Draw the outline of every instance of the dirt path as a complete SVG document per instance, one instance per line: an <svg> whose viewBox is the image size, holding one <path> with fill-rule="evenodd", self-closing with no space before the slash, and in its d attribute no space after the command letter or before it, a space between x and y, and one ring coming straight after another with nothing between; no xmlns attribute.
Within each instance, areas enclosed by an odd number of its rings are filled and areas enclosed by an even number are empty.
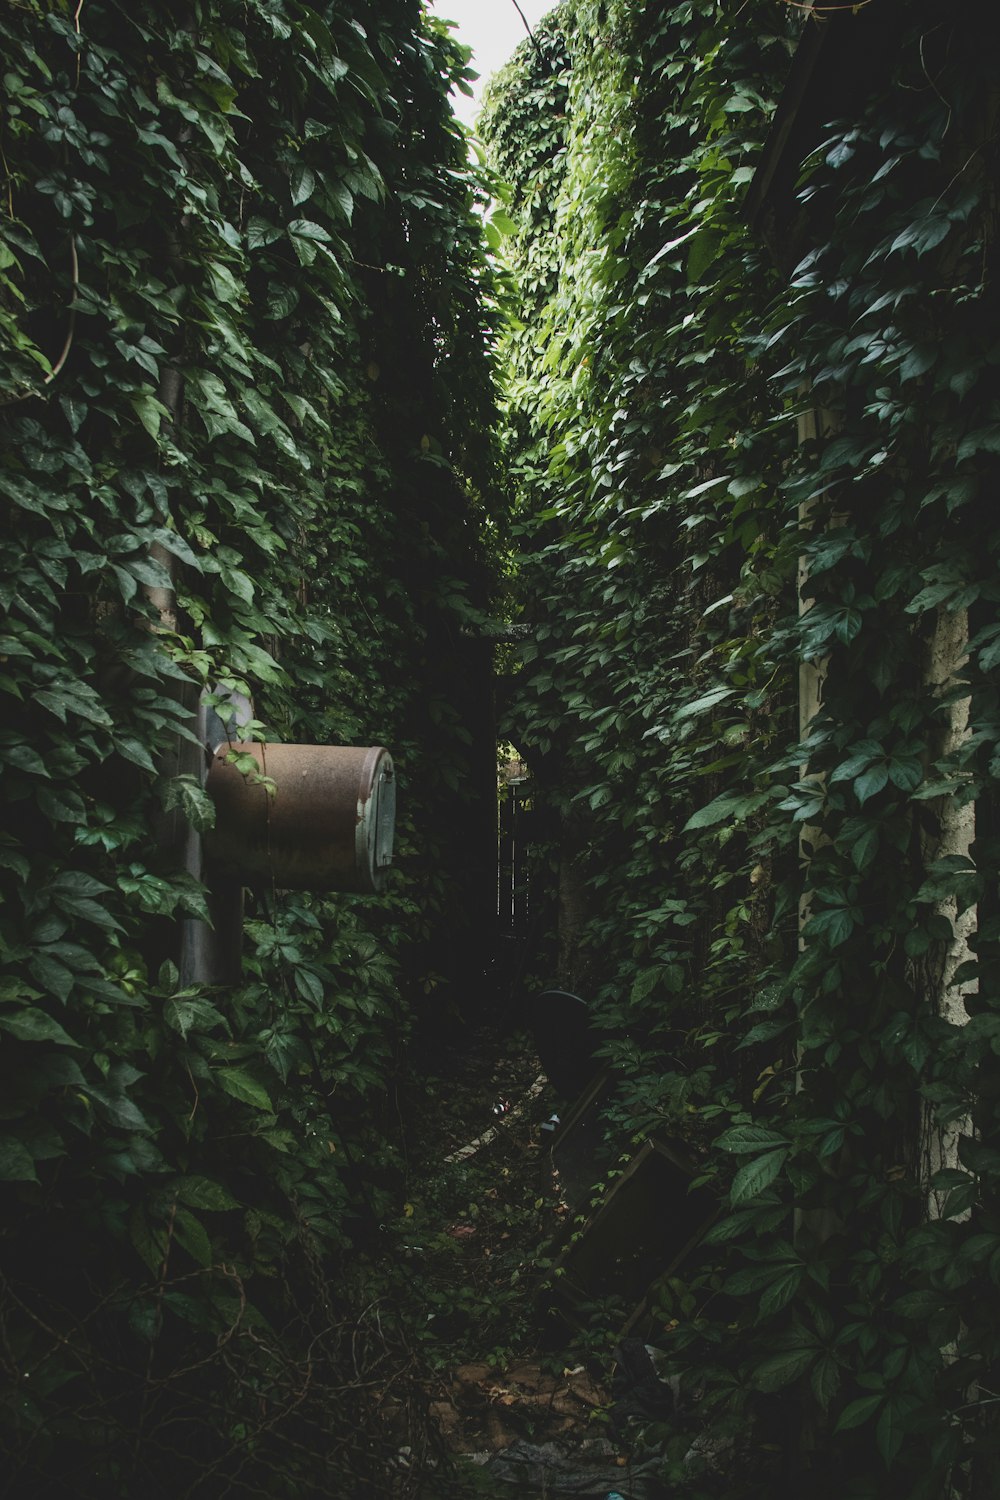
<svg viewBox="0 0 1000 1500"><path fill-rule="evenodd" d="M638 1482L612 1423L613 1396L608 1382L611 1348L584 1350L585 1338L545 1317L544 1275L568 1211L560 1199L550 1166L543 1126L560 1104L525 1044L482 1033L460 1052L442 1053L425 1077L424 1121L410 1159L409 1244L413 1273L427 1279L441 1368L430 1395L430 1412L450 1452L470 1458L495 1494L604 1496L616 1491L626 1500L643 1500L654 1492Z"/></svg>

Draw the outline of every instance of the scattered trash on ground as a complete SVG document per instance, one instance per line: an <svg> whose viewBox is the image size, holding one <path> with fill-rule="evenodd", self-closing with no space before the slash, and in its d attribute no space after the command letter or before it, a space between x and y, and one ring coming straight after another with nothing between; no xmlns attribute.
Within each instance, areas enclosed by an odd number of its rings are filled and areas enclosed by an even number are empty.
<svg viewBox="0 0 1000 1500"><path fill-rule="evenodd" d="M467 1160L483 1148L497 1139L499 1128L510 1124L521 1118L526 1110L543 1091L547 1081L544 1075L539 1075L516 1106L511 1106L507 1100L501 1100L499 1105L494 1106L492 1113L497 1119L497 1125L491 1127L462 1148L444 1157L446 1163L451 1164Z"/></svg>

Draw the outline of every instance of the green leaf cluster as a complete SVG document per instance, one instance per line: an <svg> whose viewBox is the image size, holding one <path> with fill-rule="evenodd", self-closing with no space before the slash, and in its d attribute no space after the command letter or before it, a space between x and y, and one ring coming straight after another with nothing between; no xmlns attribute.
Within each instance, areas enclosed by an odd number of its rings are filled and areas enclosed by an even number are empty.
<svg viewBox="0 0 1000 1500"><path fill-rule="evenodd" d="M468 713L488 689L473 625L490 611L503 521L491 447L493 299L475 206L485 194L446 96L467 71L461 48L411 0L171 5L30 3L0 15L4 68L0 158L0 693L0 1055L4 1364L16 1387L2 1414L5 1477L27 1493L88 1486L100 1494L175 1494L210 1483L275 1495L379 1486L385 1436L373 1407L353 1410L342 1470L310 1426L350 1383L332 1334L282 1469L275 1462L291 1389L313 1369L310 1340L371 1300L355 1272L403 1183L397 1122L383 1107L424 1000L420 975L457 988L482 940L468 905L463 812L495 750ZM377 903L256 892L248 909L246 984L235 996L201 988L177 972L181 927L213 916L185 849L212 821L195 718L200 698L223 707L233 691L253 698L257 735L302 743L390 745L401 781L400 875Z"/></svg>
<svg viewBox="0 0 1000 1500"><path fill-rule="evenodd" d="M661 1131L688 1138L725 1211L704 1252L687 1264L684 1312L652 1332L728 1434L758 1415L760 1494L773 1493L768 1399L794 1385L802 1414L794 1463L815 1494L868 1498L888 1482L910 1496L979 1495L995 1460L997 1186L997 747L996 300L991 171L996 96L976 21L921 4L892 11L859 78L816 76L791 128L788 93L775 135L786 151L764 209L776 258L751 232L744 212L803 24L834 28L846 48L866 9L806 23L788 7L690 2L665 8L566 0L495 84L482 121L516 229L503 243L516 315L503 345L507 463L516 483L525 639L505 731L527 759L560 831L550 906L562 909L558 982L591 998L616 1075L620 1135ZM799 676L822 681L818 712L799 722ZM757 1494L741 1469L733 1495Z"/></svg>

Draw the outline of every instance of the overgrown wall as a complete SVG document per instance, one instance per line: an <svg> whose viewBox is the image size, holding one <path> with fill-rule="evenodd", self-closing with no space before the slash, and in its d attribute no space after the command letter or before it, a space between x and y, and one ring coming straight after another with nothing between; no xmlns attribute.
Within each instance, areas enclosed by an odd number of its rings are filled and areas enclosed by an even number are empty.
<svg viewBox="0 0 1000 1500"><path fill-rule="evenodd" d="M990 1493L997 1342L996 965L996 585L995 89L982 59L982 6L945 19L937 7L879 5L817 19L774 4L656 6L565 0L494 88L483 121L497 170L512 183L510 255L521 315L507 342L508 468L519 477L526 642L507 727L564 829L553 895L565 928L538 981L574 985L594 1004L615 1078L618 1139L655 1132L692 1145L723 1212L707 1244L655 1292L648 1330L723 1434L738 1440L732 1492L876 1496L888 1484L911 1497ZM689 1430L651 1434L665 1477L694 1489ZM791 54L814 26L838 27L838 51L802 85ZM780 99L785 144L780 182L755 178ZM751 195L765 202L770 244L746 222Z"/></svg>
<svg viewBox="0 0 1000 1500"><path fill-rule="evenodd" d="M28 0L0 15L4 70L0 173L0 485L3 549L0 997L3 1453L12 1493L161 1494L264 1494L417 1492L425 1470L386 1474L384 1453L401 1442L382 1427L371 1369L415 1371L390 1310L374 1328L355 1321L371 1300L362 1268L403 1196L395 1096L415 1015L456 1007L482 946L483 851L467 829L494 797L485 653L475 636L493 586L487 289L463 140L446 102L461 54L415 0L327 5ZM179 979L180 920L205 914L203 888L183 862L184 828L210 822L193 735L199 696L252 695L259 736L304 743L389 745L399 773L398 871L379 900L257 891L248 909L244 985L217 992ZM414 1451L428 1438L417 1406Z"/></svg>

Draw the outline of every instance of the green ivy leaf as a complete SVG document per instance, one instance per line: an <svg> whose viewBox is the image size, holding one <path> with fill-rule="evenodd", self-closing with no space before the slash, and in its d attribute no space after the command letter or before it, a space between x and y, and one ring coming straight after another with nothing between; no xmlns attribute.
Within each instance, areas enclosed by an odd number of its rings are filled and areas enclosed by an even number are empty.
<svg viewBox="0 0 1000 1500"><path fill-rule="evenodd" d="M683 832L693 831L713 826L725 821L737 822L758 811L771 799L768 793L754 793L744 794L731 792L722 794L707 805L690 816L684 826Z"/></svg>
<svg viewBox="0 0 1000 1500"><path fill-rule="evenodd" d="M882 1407L885 1397L883 1391L853 1400L847 1405L839 1416L835 1429L837 1432L849 1430L864 1424Z"/></svg>
<svg viewBox="0 0 1000 1500"><path fill-rule="evenodd" d="M67 1001L75 983L75 976L72 970L68 968L46 948L37 948L29 959L29 967L32 975L45 992L54 996L64 1005Z"/></svg>
<svg viewBox="0 0 1000 1500"><path fill-rule="evenodd" d="M302 219L297 219L290 222L287 228L288 234L294 238L308 240L324 244L331 243L332 237L329 232L321 225L313 221Z"/></svg>
<svg viewBox="0 0 1000 1500"><path fill-rule="evenodd" d="M208 1001L201 999L191 999L171 998L164 1006L164 1018L169 1026L185 1040L192 1031L203 1031L210 1032L218 1028L224 1028L227 1024L219 1010Z"/></svg>
<svg viewBox="0 0 1000 1500"><path fill-rule="evenodd" d="M133 410L147 432L156 442L159 438L161 426L164 419L170 420L171 414L168 408L148 391L136 391L128 397Z"/></svg>
<svg viewBox="0 0 1000 1500"><path fill-rule="evenodd" d="M841 1384L841 1370L837 1361L831 1354L823 1354L812 1371L810 1379L811 1388L822 1410L827 1411L837 1395Z"/></svg>
<svg viewBox="0 0 1000 1500"><path fill-rule="evenodd" d="M753 1373L753 1382L756 1388L765 1392L772 1392L782 1389L806 1373L816 1363L817 1351L815 1345L786 1350L771 1356L756 1367Z"/></svg>
<svg viewBox="0 0 1000 1500"><path fill-rule="evenodd" d="M219 1183L198 1175L191 1175L178 1180L175 1189L179 1201L191 1208L220 1212L239 1208L239 1203L226 1187Z"/></svg>
<svg viewBox="0 0 1000 1500"><path fill-rule="evenodd" d="M281 228L270 223L259 215L253 215L248 221L246 234L248 247L252 250L262 248L274 243L282 237L283 232Z"/></svg>
<svg viewBox="0 0 1000 1500"><path fill-rule="evenodd" d="M174 1234L178 1242L201 1266L208 1267L213 1263L211 1241L204 1227L196 1217L185 1208L177 1207L174 1216Z"/></svg>
<svg viewBox="0 0 1000 1500"><path fill-rule="evenodd" d="M162 789L163 804L166 811L179 810L197 832L207 832L215 826L216 806L202 784L201 779L190 772L168 778Z"/></svg>
<svg viewBox="0 0 1000 1500"><path fill-rule="evenodd" d="M129 1218L129 1234L132 1245L148 1269L156 1276L160 1275L166 1259L168 1243L166 1225L153 1224L144 1209L136 1207Z"/></svg>
<svg viewBox="0 0 1000 1500"><path fill-rule="evenodd" d="M291 202L296 206L307 201L312 197L316 184L316 178L314 172L307 166L300 164L294 168L291 179Z"/></svg>
<svg viewBox="0 0 1000 1500"><path fill-rule="evenodd" d="M854 790L858 800L862 805L885 788L889 782L890 774L888 764L880 763L871 767L856 778L854 782Z"/></svg>
<svg viewBox="0 0 1000 1500"><path fill-rule="evenodd" d="M243 1069L232 1067L226 1067L215 1070L214 1077L222 1089L237 1099L267 1113L273 1113L273 1104L264 1087Z"/></svg>
<svg viewBox="0 0 1000 1500"><path fill-rule="evenodd" d="M59 1023L42 1010L35 1008L26 1008L16 1013L6 1012L0 1014L0 1028L21 1041L30 1042L52 1041L64 1046L79 1047L79 1043L74 1040Z"/></svg>
<svg viewBox="0 0 1000 1500"><path fill-rule="evenodd" d="M754 1124L735 1125L725 1132L716 1140L715 1145L718 1149L741 1154L756 1152L768 1147L789 1145L787 1138L765 1127Z"/></svg>
<svg viewBox="0 0 1000 1500"><path fill-rule="evenodd" d="M787 1031L791 1023L787 1021L771 1020L758 1023L743 1037L737 1045L737 1050L773 1040Z"/></svg>
<svg viewBox="0 0 1000 1500"><path fill-rule="evenodd" d="M716 707L723 702L735 695L735 689L722 686L713 689L692 702L685 705L678 709L675 717L680 721L703 713Z"/></svg>
<svg viewBox="0 0 1000 1500"><path fill-rule="evenodd" d="M325 996L325 989L322 981L317 974L307 967L298 964L294 971L294 978L295 986L302 998L310 1002L318 1008L324 1006Z"/></svg>
<svg viewBox="0 0 1000 1500"><path fill-rule="evenodd" d="M0 1180L9 1181L38 1181L34 1159L22 1142L9 1135L0 1135Z"/></svg>
<svg viewBox="0 0 1000 1500"><path fill-rule="evenodd" d="M776 1180L789 1154L787 1148L772 1151L743 1166L735 1175L730 1191L730 1204L734 1206L760 1195Z"/></svg>

